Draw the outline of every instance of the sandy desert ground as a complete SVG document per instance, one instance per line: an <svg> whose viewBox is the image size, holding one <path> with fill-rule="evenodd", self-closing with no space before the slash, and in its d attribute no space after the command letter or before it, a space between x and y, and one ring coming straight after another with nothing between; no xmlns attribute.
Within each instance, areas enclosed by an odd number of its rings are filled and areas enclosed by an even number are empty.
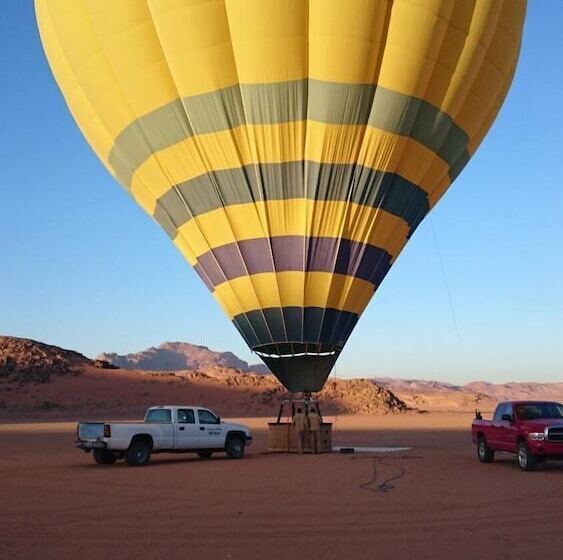
<svg viewBox="0 0 563 560"><path fill-rule="evenodd" d="M560 559L563 546L563 464L551 463L534 473L522 473L509 456L487 466L477 463L469 436L470 413L411 413L383 416L341 416L335 419L334 445L380 445L413 447L407 451L384 454L275 455L267 453L266 418L242 418L255 430L255 442L244 461L231 461L218 455L207 462L188 455L158 455L146 468L130 468L121 462L113 466L95 466L91 456L73 448L75 423L0 424L0 484L2 491L0 514L0 549L2 558L32 559L109 558L260 559L304 558L405 559Z"/></svg>

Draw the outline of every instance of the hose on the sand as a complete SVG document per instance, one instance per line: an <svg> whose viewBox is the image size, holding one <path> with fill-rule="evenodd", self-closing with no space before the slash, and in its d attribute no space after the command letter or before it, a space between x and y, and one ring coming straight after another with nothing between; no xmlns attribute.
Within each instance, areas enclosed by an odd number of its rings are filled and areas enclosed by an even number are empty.
<svg viewBox="0 0 563 560"><path fill-rule="evenodd" d="M373 459L372 468L372 475L371 479L364 483L358 485L358 488L376 493L380 492L385 493L395 488L394 482L405 476L406 470L398 465L389 462L385 460L386 458L378 456L373 456L371 457L351 457L352 460L359 459ZM397 472L392 476L375 485L378 481L378 465L394 468ZM399 457L395 457L394 460L407 459L420 459L424 457L420 456L414 456L404 455Z"/></svg>

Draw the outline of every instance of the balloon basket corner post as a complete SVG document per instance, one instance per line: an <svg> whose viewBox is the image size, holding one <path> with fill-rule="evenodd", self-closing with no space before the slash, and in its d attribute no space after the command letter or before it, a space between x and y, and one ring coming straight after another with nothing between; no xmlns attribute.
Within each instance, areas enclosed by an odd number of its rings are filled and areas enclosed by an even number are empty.
<svg viewBox="0 0 563 560"><path fill-rule="evenodd" d="M280 404L278 416L275 422L268 423L269 441L269 451L276 453L298 453L297 434L292 421L296 411L300 408L307 415L312 408L315 408L321 417L320 434L320 443L318 452L323 453L328 453L332 451L332 423L325 422L322 417L319 403L309 396L305 396L302 398L296 398L284 399ZM303 439L303 453L309 453L313 452L310 431L305 431Z"/></svg>

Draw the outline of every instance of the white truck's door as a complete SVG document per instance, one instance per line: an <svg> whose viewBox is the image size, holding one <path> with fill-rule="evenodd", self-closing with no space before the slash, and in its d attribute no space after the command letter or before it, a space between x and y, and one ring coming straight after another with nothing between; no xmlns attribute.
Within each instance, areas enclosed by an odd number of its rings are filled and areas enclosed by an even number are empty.
<svg viewBox="0 0 563 560"><path fill-rule="evenodd" d="M149 428L147 431L152 435L154 443L154 449L172 449L174 440L174 427L172 423L172 415L170 409L160 408L155 408L148 411L145 419L145 423ZM135 425L135 429L138 431L139 427Z"/></svg>
<svg viewBox="0 0 563 560"><path fill-rule="evenodd" d="M221 423L220 418L207 409L197 409L197 413L199 426L199 431L201 436L201 447L206 448L223 448L225 443L225 426Z"/></svg>
<svg viewBox="0 0 563 560"><path fill-rule="evenodd" d="M201 439L199 427L196 423L195 410L190 408L179 408L177 411L177 421L175 425L175 449L196 449L201 448Z"/></svg>

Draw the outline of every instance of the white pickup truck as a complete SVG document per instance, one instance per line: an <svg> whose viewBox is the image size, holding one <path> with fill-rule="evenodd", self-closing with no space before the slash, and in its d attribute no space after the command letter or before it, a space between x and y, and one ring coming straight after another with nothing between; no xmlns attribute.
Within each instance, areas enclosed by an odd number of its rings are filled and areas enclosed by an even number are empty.
<svg viewBox="0 0 563 560"><path fill-rule="evenodd" d="M124 458L130 466L143 466L148 464L152 453L162 453L195 452L202 458L210 458L213 452L226 452L229 458L239 459L244 456L245 447L253 441L250 429L245 425L227 423L207 408L195 406L156 406L148 409L143 422L79 422L77 428L77 447L87 452L93 451L94 460L99 464L113 464L118 459Z"/></svg>

